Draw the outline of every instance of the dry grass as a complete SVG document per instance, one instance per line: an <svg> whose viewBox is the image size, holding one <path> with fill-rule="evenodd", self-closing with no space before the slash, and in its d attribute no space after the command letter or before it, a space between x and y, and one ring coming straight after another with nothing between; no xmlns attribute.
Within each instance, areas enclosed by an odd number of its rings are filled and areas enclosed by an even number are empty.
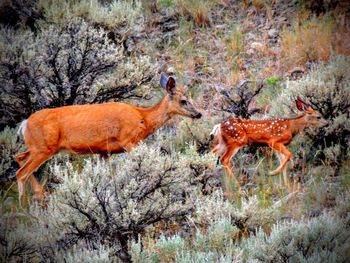
<svg viewBox="0 0 350 263"><path fill-rule="evenodd" d="M181 12L184 17L189 17L192 21L193 19L194 24L199 27L206 27L210 25L211 10L213 6L215 3L215 1L207 0L203 1L191 0L179 0L178 4L180 8Z"/></svg>
<svg viewBox="0 0 350 263"><path fill-rule="evenodd" d="M336 33L335 46L335 50L337 54L342 54L346 56L350 56L350 29L344 28L338 32Z"/></svg>
<svg viewBox="0 0 350 263"><path fill-rule="evenodd" d="M287 70L296 66L300 66L304 65L308 62L321 61L327 61L329 58L333 49L334 43L333 33L334 25L333 20L327 17L321 18L315 18L315 17L300 23L296 21L291 32L288 28L284 28L281 35L282 59Z"/></svg>

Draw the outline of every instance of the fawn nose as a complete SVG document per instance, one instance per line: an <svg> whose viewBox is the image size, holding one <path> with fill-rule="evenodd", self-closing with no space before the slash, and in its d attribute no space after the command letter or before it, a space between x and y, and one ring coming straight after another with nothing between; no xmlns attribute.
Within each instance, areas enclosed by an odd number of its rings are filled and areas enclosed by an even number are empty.
<svg viewBox="0 0 350 263"><path fill-rule="evenodd" d="M319 125L322 127L326 126L328 123L328 121L324 119L321 120Z"/></svg>

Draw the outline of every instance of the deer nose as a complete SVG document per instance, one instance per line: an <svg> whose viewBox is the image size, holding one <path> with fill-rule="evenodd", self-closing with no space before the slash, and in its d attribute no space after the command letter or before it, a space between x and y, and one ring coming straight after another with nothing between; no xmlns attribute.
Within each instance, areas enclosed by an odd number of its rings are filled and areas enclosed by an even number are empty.
<svg viewBox="0 0 350 263"><path fill-rule="evenodd" d="M202 117L202 114L201 113L197 113L197 114L193 116L193 118L198 119Z"/></svg>

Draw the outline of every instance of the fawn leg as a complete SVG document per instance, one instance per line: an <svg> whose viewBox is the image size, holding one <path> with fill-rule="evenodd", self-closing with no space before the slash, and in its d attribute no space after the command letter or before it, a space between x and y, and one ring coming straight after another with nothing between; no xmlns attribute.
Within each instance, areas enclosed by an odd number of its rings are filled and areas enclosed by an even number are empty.
<svg viewBox="0 0 350 263"><path fill-rule="evenodd" d="M282 157L279 157L280 164L278 168L273 171L272 171L268 174L272 175L276 175L280 173L283 169L283 177L284 183L288 188L289 191L291 191L291 188L289 180L287 176L286 167L286 165L291 158L291 152L281 143L273 143L268 145L275 150L276 150L278 156L280 154L285 157L283 161L282 162Z"/></svg>
<svg viewBox="0 0 350 263"><path fill-rule="evenodd" d="M240 147L237 145L229 145L226 150L224 154L222 155L221 160L220 160L226 171L229 177L234 179L239 188L240 186L240 185L237 179L234 175L231 168L230 162L232 158L238 151L241 147Z"/></svg>

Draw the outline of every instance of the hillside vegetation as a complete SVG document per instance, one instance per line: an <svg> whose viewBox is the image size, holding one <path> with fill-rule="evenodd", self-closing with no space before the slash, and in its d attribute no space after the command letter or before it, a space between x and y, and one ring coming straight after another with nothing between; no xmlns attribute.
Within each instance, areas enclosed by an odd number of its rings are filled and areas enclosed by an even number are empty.
<svg viewBox="0 0 350 263"><path fill-rule="evenodd" d="M122 0L27 0L8 0L0 2L0 262L275 262L347 262L350 257L350 8L347 1L325 0L300 1L274 0ZM152 106L166 94L158 85L161 71L174 76L179 86L184 86L203 116L197 120L177 116L128 153L112 155L106 160L94 155L56 155L35 173L49 194L46 208L42 208L34 201L30 186L25 206L19 206L15 172L19 169L13 156L26 148L17 135L19 124L37 110L79 104L121 101L139 106ZM283 175L269 176L268 172L278 167L278 159L270 148L250 145L240 150L231 161L234 173L242 187L240 191L211 151L215 144L209 135L215 124L232 117L263 119L274 117L292 117L298 114L295 104L296 98L301 98L322 114L329 124L320 128L308 128L294 139L288 148L292 153L292 161L287 164L287 175L293 187L289 190L283 182Z"/></svg>

